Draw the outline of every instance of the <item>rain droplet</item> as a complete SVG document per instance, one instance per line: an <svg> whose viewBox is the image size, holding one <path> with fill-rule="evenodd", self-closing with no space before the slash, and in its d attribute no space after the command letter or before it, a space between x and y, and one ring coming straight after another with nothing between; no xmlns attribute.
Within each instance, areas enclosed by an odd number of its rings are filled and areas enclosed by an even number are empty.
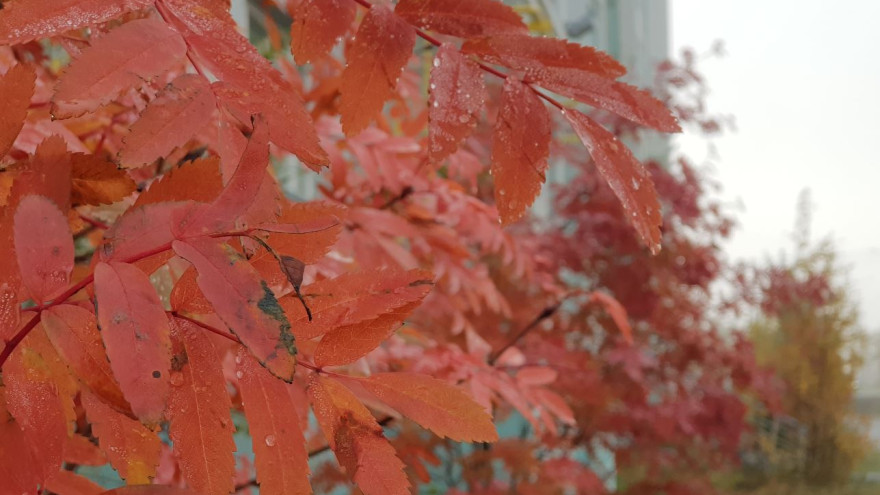
<svg viewBox="0 0 880 495"><path fill-rule="evenodd" d="M239 370L240 371L236 371L236 377L239 379L243 378L243 372Z"/></svg>
<svg viewBox="0 0 880 495"><path fill-rule="evenodd" d="M183 384L184 380L182 373L176 372L172 372L170 378L170 384L173 386L179 387Z"/></svg>
<svg viewBox="0 0 880 495"><path fill-rule="evenodd" d="M439 58L435 58L433 61L433 66L436 67L440 67L440 62Z"/></svg>
<svg viewBox="0 0 880 495"><path fill-rule="evenodd" d="M275 436L270 434L265 437L265 444L270 447L273 447L276 443L276 438Z"/></svg>
<svg viewBox="0 0 880 495"><path fill-rule="evenodd" d="M640 183L637 179L633 178L632 179L632 185L635 190L638 191L640 187Z"/></svg>

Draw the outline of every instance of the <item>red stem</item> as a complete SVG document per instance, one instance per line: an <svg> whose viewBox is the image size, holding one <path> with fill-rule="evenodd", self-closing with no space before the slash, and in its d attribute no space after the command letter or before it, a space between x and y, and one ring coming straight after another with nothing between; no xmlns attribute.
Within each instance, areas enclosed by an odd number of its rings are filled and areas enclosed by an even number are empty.
<svg viewBox="0 0 880 495"><path fill-rule="evenodd" d="M82 214L78 214L79 218L85 222L99 229L107 230L111 227L105 223Z"/></svg>
<svg viewBox="0 0 880 495"><path fill-rule="evenodd" d="M539 91L532 85L524 82L535 94L560 110L565 111L566 107L553 98ZM507 79L508 75L480 61L476 61L477 65L483 70L502 79ZM413 26L418 36L433 45L439 47L442 43L441 41L422 30ZM369 9L373 7L372 3L367 0L352 0L365 8Z"/></svg>

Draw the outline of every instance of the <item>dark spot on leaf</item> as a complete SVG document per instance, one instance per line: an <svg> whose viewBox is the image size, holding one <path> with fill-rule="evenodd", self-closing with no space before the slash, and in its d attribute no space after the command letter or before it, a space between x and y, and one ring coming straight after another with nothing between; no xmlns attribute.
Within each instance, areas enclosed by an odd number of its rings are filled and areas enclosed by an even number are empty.
<svg viewBox="0 0 880 495"><path fill-rule="evenodd" d="M297 355L297 349L295 343L295 338L291 331L291 326L283 310L272 292L268 287L265 281L261 281L261 285L265 294L257 304L258 308L264 313L278 322L280 327L279 344L276 348L280 347L286 350L287 353L293 356Z"/></svg>
<svg viewBox="0 0 880 495"><path fill-rule="evenodd" d="M157 379L161 377L161 372L158 370L154 370L152 373L152 377Z"/></svg>

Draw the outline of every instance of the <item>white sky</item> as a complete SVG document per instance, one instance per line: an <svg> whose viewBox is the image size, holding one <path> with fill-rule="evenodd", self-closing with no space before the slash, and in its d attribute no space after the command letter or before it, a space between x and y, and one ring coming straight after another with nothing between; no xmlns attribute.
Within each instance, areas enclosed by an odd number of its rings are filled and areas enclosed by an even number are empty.
<svg viewBox="0 0 880 495"><path fill-rule="evenodd" d="M724 189L722 196L732 203L741 202L745 209L735 213L741 225L727 249L732 258L760 260L790 248L797 198L802 188L810 187L814 206L812 230L814 239L831 234L843 261L851 266L851 285L859 301L863 324L869 330L880 332L880 221L877 206L880 184L880 32L880 0L671 0L672 47L676 54L686 45L705 53L717 38L723 41L728 55L703 62L700 67L712 90L708 101L712 111L735 115L737 131L714 140L718 156L711 161ZM697 161L709 155L704 142L685 136L679 139L680 147Z"/></svg>

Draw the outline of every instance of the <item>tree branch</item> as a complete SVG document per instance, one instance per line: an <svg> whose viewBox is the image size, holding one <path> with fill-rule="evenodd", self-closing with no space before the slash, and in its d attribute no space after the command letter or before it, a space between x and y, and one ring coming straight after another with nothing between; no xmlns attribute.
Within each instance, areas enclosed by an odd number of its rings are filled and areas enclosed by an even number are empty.
<svg viewBox="0 0 880 495"><path fill-rule="evenodd" d="M536 318L514 335L511 339L498 349L492 352L488 359L488 364L493 365L497 360L506 350L515 345L531 331L535 328L544 320L550 317L558 310L559 306L558 304L545 308Z"/></svg>

